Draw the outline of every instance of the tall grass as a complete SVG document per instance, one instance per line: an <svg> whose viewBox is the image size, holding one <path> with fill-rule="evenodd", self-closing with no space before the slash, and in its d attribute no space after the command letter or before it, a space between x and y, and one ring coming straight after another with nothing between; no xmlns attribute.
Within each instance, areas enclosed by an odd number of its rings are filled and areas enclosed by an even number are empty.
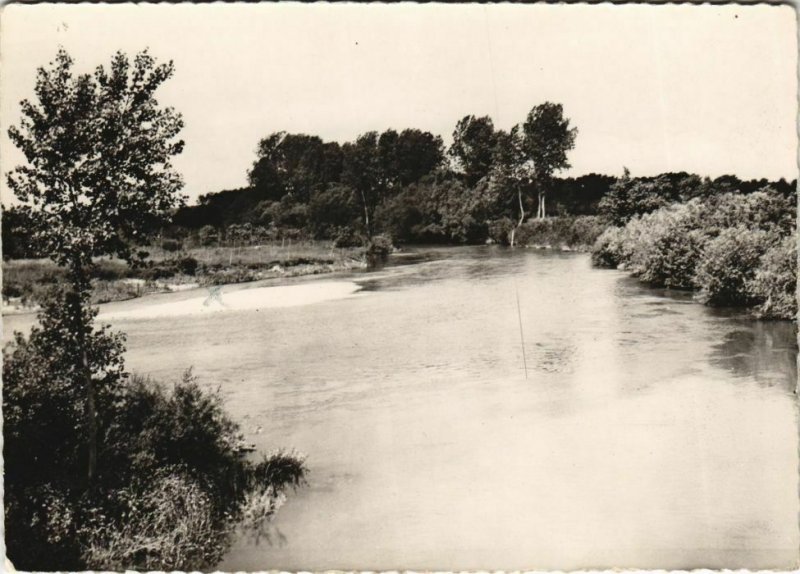
<svg viewBox="0 0 800 574"><path fill-rule="evenodd" d="M154 245L147 249L148 257L144 265L132 266L119 259L96 259L93 274L93 300L95 304L129 299L149 293L164 291L173 283L225 284L252 281L272 277L321 273L365 267L366 263L365 249L361 247L338 248L332 241L298 240L287 239L254 245L193 247L179 252ZM3 261L3 298L5 302L15 301L24 306L33 306L43 301L51 287L66 284L66 270L47 259Z"/></svg>

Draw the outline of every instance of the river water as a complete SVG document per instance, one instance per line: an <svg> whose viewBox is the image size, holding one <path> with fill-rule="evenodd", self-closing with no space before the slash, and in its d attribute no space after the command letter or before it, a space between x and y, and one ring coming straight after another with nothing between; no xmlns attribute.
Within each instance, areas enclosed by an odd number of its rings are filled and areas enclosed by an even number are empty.
<svg viewBox="0 0 800 574"><path fill-rule="evenodd" d="M334 277L336 297L315 297L312 304L248 306L240 302L270 298L269 288L238 296L237 305L216 313L130 313L150 301L103 306L108 320L128 334L128 368L170 380L191 365L204 384L222 389L229 411L242 423L247 439L263 450L291 446L308 455L309 485L290 495L267 537L241 536L219 568L223 570L306 569L564 569L615 567L664 568L789 568L796 565L798 547L797 414L793 392L797 374L795 336L791 324L753 321L740 314L706 309L684 294L647 289L621 272L592 269L586 254L483 248L414 249L395 258L399 263L375 272ZM157 303L183 305L197 293L157 297ZM325 279L294 280L306 286Z"/></svg>

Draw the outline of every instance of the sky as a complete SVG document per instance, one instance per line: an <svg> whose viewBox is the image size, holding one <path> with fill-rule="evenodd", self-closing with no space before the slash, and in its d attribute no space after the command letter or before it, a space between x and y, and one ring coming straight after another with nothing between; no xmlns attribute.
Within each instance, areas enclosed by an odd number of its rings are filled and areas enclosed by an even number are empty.
<svg viewBox="0 0 800 574"><path fill-rule="evenodd" d="M502 130L523 121L532 106L547 101L559 102L579 131L566 176L592 173L621 174L625 166L635 175L652 175L666 171L686 171L714 177L731 172L743 178L797 177L797 49L795 13L790 6L585 5L305 4L274 4L9 5L0 14L0 168L4 172L24 160L7 138L7 127L19 121L19 101L32 96L36 68L52 60L60 44L75 58L77 71L91 71L120 49L132 54L147 47L158 60L174 60L176 73L159 92L159 102L176 107L184 116L186 151L174 162L184 177L188 197L245 185L258 140L276 131L307 133L344 143L369 130L416 128L439 134L448 144L457 121L466 114L489 115ZM0 196L9 200L4 176Z"/></svg>

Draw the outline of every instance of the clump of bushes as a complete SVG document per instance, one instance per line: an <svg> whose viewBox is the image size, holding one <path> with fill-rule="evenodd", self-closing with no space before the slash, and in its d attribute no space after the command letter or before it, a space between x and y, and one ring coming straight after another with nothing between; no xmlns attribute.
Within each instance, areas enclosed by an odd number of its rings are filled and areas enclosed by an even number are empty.
<svg viewBox="0 0 800 574"><path fill-rule="evenodd" d="M150 262L136 269L133 273L134 276L151 281L161 279L170 278L179 275L195 276L198 268L198 261L194 258L190 256L178 256L156 262Z"/></svg>
<svg viewBox="0 0 800 574"><path fill-rule="evenodd" d="M183 242L177 239L168 238L164 238L161 242L161 247L164 251L169 252L177 252L183 249Z"/></svg>
<svg viewBox="0 0 800 574"><path fill-rule="evenodd" d="M625 227L610 226L597 238L592 248L591 255L592 264L597 267L610 268L617 268L623 265L628 258L624 253L625 244L624 239Z"/></svg>
<svg viewBox="0 0 800 574"><path fill-rule="evenodd" d="M756 311L760 317L768 319L796 319L798 310L797 291L797 241L795 235L789 235L779 242L769 247L761 258L760 262L752 278L747 283L748 290L756 300L760 301Z"/></svg>
<svg viewBox="0 0 800 574"><path fill-rule="evenodd" d="M27 570L192 570L213 568L229 546L233 530L240 525L261 526L275 513L288 489L302 485L306 471L302 456L280 452L255 462L243 455L241 430L225 412L220 394L203 390L189 371L170 390L155 382L128 374L123 367L124 338L104 327L93 328L96 312L74 295L54 293L39 314L40 326L33 328L28 338L16 333L14 343L3 351L3 383L6 554L17 568ZM96 394L98 450L96 472L90 479L87 474L88 419L85 412L88 372ZM85 370L77 359L85 349L87 362Z"/></svg>
<svg viewBox="0 0 800 574"><path fill-rule="evenodd" d="M700 290L699 299L705 303L715 306L747 306L757 303L755 295L749 287L749 283L754 277L762 256L769 245L771 239L766 232L747 228L742 225L722 230L718 236L708 241L697 265L696 282Z"/></svg>
<svg viewBox="0 0 800 574"><path fill-rule="evenodd" d="M373 267L387 261L388 257L394 249L391 239L389 237L382 235L378 235L371 238L366 250L367 263L369 267Z"/></svg>
<svg viewBox="0 0 800 574"><path fill-rule="evenodd" d="M795 209L789 199L766 188L747 195L728 193L702 200L697 198L684 203L671 204L650 212L632 217L624 226L611 226L597 238L591 254L595 266L624 268L648 284L661 287L697 290L700 301L713 306L753 306L758 315L767 318L795 319L797 306L794 291L796 282Z"/></svg>
<svg viewBox="0 0 800 574"><path fill-rule="evenodd" d="M361 247L368 243L365 236L352 227L341 227L335 232L333 247L340 248Z"/></svg>
<svg viewBox="0 0 800 574"><path fill-rule="evenodd" d="M493 243L504 245L509 245L511 233L516 224L508 217L501 218L489 221L488 226L488 230L489 240Z"/></svg>
<svg viewBox="0 0 800 574"><path fill-rule="evenodd" d="M531 219L522 224L516 232L515 239L519 246L567 247L580 250L585 249L589 250L607 226L596 216L580 216L574 217L563 216L541 219Z"/></svg>
<svg viewBox="0 0 800 574"><path fill-rule="evenodd" d="M674 204L633 219L625 227L620 237L622 241L622 252L619 256L626 264L626 268L645 282L653 286L683 289L695 289L695 268L707 237L699 228L704 211L702 204L694 200L684 204Z"/></svg>

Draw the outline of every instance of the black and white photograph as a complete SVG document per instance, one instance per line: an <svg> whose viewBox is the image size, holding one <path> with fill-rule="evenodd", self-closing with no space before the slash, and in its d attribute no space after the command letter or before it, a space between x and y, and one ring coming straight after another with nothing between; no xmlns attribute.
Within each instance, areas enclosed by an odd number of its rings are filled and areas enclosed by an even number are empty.
<svg viewBox="0 0 800 574"><path fill-rule="evenodd" d="M7 571L373 571L780 570L800 568L797 302L798 46L796 9L781 4L313 3L234 3L6 4L0 12L0 199L2 203L2 447L5 567Z"/></svg>

